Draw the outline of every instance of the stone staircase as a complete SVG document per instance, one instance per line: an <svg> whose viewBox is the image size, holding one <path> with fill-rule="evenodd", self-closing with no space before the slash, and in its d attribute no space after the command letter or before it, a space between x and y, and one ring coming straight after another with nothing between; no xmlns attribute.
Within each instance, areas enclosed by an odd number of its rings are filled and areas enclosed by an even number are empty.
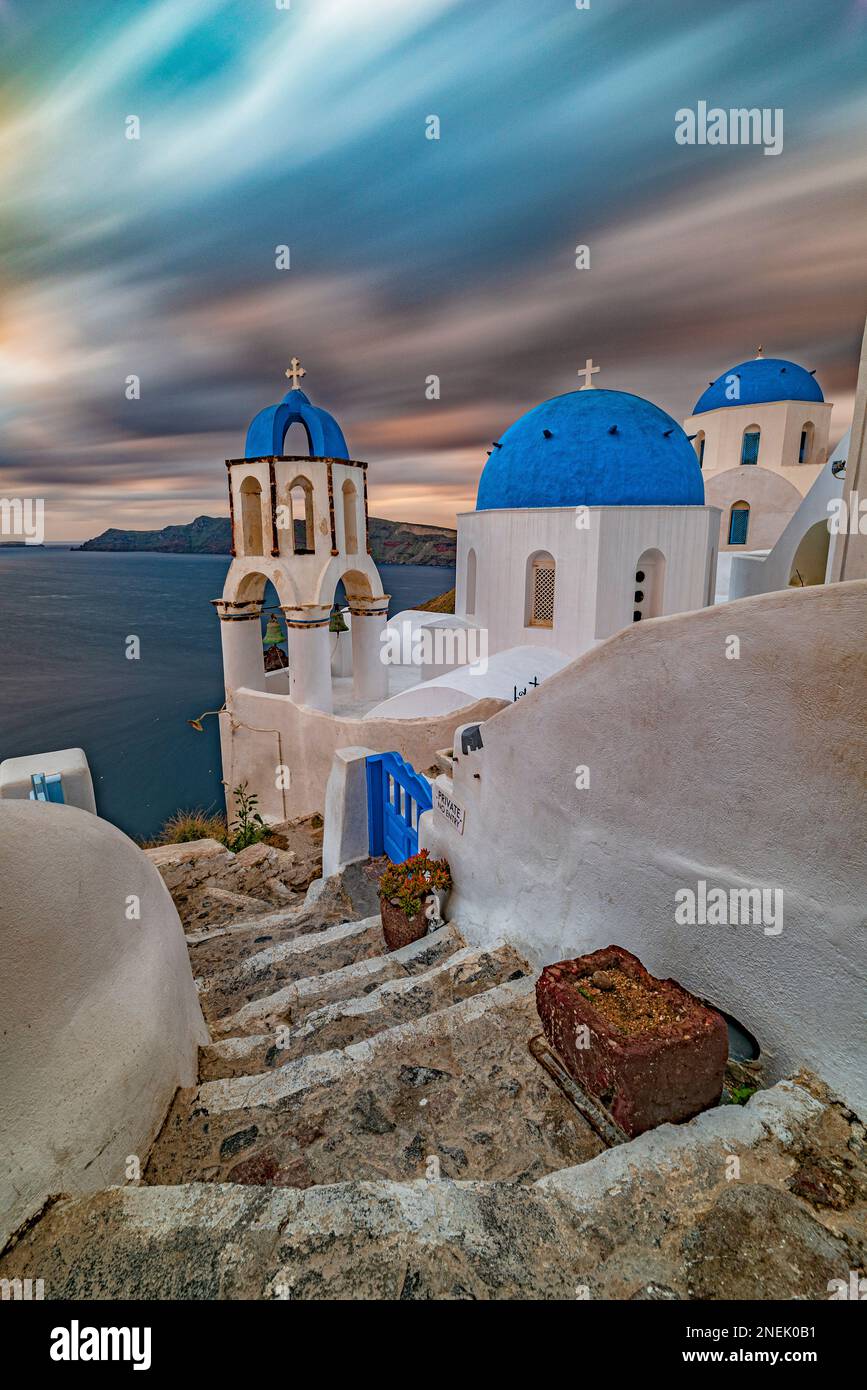
<svg viewBox="0 0 867 1390"><path fill-rule="evenodd" d="M482 951L465 942L454 923L396 952L387 953L376 906L376 878L358 866L306 893L284 882L261 845L238 856L242 892L227 878L221 846L182 851L190 872L177 877L177 859L158 850L156 857L186 920L189 953L212 1041L201 1050L199 1085L177 1093L137 1184L55 1203L5 1252L0 1277L42 1277L49 1297L555 1297L826 1296L823 1282L853 1267L860 1247L857 1220L867 1187L839 1213L794 1197L786 1182L809 1129L833 1127L836 1162L864 1177L864 1153L851 1148L846 1112L797 1085L760 1094L746 1107L712 1111L686 1126L667 1127L610 1151L531 1055L527 1042L539 1029L532 971L509 944ZM820 1292L768 1292L785 1284L785 1270L753 1279L753 1291L726 1295L702 1290L738 1279L719 1253L730 1229L742 1246L752 1219L757 1255L771 1238L762 1225L764 1211L787 1224L787 1244ZM724 1156L745 1148L775 1155L755 1181L771 1184L747 1213L727 1191ZM704 1243L694 1237L701 1219L708 1227ZM658 1206L644 1205L655 1188Z"/></svg>
<svg viewBox="0 0 867 1390"><path fill-rule="evenodd" d="M359 916L375 899L375 882L356 869L329 883L314 901L188 934L190 955L212 1041L201 1053L200 1085L178 1093L149 1157L143 1182L155 1186L203 1181L298 1187L380 1179L415 1180L433 1172L442 1178L530 1181L598 1154L604 1145L540 1069L527 1050L527 1040L538 1028L531 968L508 944L487 952L468 946L455 926L447 926L399 951L387 952L378 912Z"/></svg>

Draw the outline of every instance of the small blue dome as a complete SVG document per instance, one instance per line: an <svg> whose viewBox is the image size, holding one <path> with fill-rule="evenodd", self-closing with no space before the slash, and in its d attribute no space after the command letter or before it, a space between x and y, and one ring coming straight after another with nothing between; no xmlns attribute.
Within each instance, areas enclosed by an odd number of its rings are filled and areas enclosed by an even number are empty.
<svg viewBox="0 0 867 1390"><path fill-rule="evenodd" d="M703 393L694 407L693 415L703 413L722 407L750 405L793 400L824 402L824 395L813 374L797 364L783 359L758 358L737 365L720 375ZM734 379L738 381L738 395L734 395L733 389Z"/></svg>
<svg viewBox="0 0 867 1390"><path fill-rule="evenodd" d="M542 403L512 424L492 450L479 482L476 510L585 506L704 505L703 479L696 454L681 426L657 406L633 394L599 388L570 392Z"/></svg>
<svg viewBox="0 0 867 1390"><path fill-rule="evenodd" d="M286 432L293 423L301 423L306 430L310 457L349 459L347 444L338 423L327 411L312 405L304 392L296 388L286 394L281 403L267 407L256 415L248 428L245 447L245 458L282 456Z"/></svg>

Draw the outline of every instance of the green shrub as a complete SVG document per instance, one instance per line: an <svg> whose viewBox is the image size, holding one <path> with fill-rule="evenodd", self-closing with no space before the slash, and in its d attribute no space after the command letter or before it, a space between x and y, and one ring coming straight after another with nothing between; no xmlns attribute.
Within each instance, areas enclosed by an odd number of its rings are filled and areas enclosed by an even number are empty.
<svg viewBox="0 0 867 1390"><path fill-rule="evenodd" d="M248 793L246 781L233 790L233 798L238 809L236 818L229 823L226 842L231 851L236 853L261 840L268 830L262 817L257 811L258 797L255 793Z"/></svg>

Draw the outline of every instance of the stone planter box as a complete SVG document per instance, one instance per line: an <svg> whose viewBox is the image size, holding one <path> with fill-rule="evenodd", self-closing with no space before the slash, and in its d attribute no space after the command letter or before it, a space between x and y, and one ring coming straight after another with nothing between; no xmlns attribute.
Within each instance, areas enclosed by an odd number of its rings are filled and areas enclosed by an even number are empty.
<svg viewBox="0 0 867 1390"><path fill-rule="evenodd" d="M423 906L414 917L408 918L403 909L380 896L382 927L388 951L394 951L419 939L427 933L428 924Z"/></svg>
<svg viewBox="0 0 867 1390"><path fill-rule="evenodd" d="M634 955L619 947L614 946L545 967L536 985L536 1002L545 1035L578 1085L599 1101L630 1138L665 1122L682 1122L719 1102L728 1052L727 1026L723 1017L672 980L655 979Z"/></svg>

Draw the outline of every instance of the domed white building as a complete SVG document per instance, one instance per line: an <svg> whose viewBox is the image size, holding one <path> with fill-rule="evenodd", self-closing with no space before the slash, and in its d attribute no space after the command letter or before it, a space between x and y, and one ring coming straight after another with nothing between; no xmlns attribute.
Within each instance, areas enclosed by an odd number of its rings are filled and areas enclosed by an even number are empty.
<svg viewBox="0 0 867 1390"><path fill-rule="evenodd" d="M774 546L827 462L832 405L826 402L814 373L791 361L763 357L760 350L756 359L740 363L718 376L703 393L683 427L692 440L704 474L706 501L721 510L720 550L767 550Z"/></svg>
<svg viewBox="0 0 867 1390"><path fill-rule="evenodd" d="M479 482L476 510L458 516L456 624L484 632L489 662L472 665L470 673L442 673L380 705L377 710L409 717L439 707L448 688L458 696L473 688L507 700L629 624L713 604L720 513L705 504L703 477L695 451L681 426L655 404L626 392L585 387L541 403L510 426L493 446ZM428 622L441 628L448 620L440 616Z"/></svg>
<svg viewBox="0 0 867 1390"><path fill-rule="evenodd" d="M586 388L546 401L515 422L494 445L479 482L476 511L458 517L457 612L488 628L491 652L521 644L556 647L571 658L630 623L712 603L715 565L715 521L706 508L701 470L683 429L659 407L633 394Z"/></svg>

